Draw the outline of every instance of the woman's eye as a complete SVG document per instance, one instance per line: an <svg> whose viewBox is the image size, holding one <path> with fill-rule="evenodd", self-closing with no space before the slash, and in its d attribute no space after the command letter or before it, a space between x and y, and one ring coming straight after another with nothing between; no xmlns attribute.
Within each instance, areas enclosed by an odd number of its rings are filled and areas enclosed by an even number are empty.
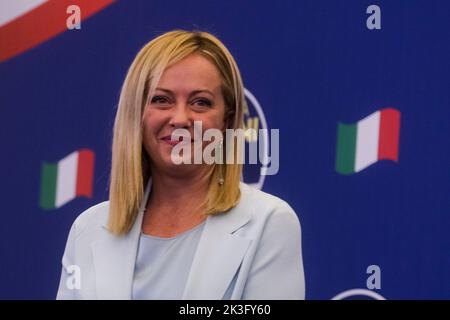
<svg viewBox="0 0 450 320"><path fill-rule="evenodd" d="M164 104L165 104L169 102L167 98L159 96L156 96L152 98L151 103Z"/></svg>
<svg viewBox="0 0 450 320"><path fill-rule="evenodd" d="M205 99L197 99L199 100L195 100L194 103L195 104L199 106L203 106L210 107L212 106L212 104L209 100Z"/></svg>

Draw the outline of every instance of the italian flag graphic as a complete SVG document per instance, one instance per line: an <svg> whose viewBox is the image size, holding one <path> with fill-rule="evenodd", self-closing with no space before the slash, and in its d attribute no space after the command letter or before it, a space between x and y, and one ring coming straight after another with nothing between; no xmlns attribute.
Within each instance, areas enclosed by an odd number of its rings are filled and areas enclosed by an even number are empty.
<svg viewBox="0 0 450 320"><path fill-rule="evenodd" d="M385 108L375 112L354 124L348 124L338 123L336 162L336 171L341 174L350 174L358 172L366 168L377 161L385 159L392 160L398 162L399 128L400 130L400 112L392 108Z"/></svg>
<svg viewBox="0 0 450 320"><path fill-rule="evenodd" d="M83 196L91 198L95 156L94 152L88 149L81 149L68 155L56 163L43 163L42 169L40 203L41 208L46 209L51 209L58 208L77 197Z"/></svg>
<svg viewBox="0 0 450 320"><path fill-rule="evenodd" d="M71 5L77 5L80 9L82 22L86 19L110 5L115 1L113 0L18 0L1 0L0 5L0 63L33 48L43 43L68 30L67 24L67 20L70 19Z"/></svg>

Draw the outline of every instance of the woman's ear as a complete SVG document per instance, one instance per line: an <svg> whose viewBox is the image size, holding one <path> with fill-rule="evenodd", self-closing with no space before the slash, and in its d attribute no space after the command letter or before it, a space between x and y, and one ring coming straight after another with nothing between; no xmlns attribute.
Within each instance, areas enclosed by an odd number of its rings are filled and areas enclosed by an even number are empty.
<svg viewBox="0 0 450 320"><path fill-rule="evenodd" d="M226 132L225 131L228 127L229 122L228 124L228 118L225 118L223 122L222 131L222 132Z"/></svg>
<svg viewBox="0 0 450 320"><path fill-rule="evenodd" d="M234 118L234 111L232 110L227 110L229 111L225 113L224 122L224 127L223 131L225 132L226 129L234 127L232 122Z"/></svg>

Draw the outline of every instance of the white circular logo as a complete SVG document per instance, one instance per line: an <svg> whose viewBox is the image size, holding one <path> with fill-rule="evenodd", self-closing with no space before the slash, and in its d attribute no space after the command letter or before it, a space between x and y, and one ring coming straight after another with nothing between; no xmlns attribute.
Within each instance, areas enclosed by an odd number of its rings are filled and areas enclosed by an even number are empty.
<svg viewBox="0 0 450 320"><path fill-rule="evenodd" d="M343 300L349 298L349 297L362 296L371 298L375 300L386 300L384 297L377 293L373 291L365 289L351 289L342 292L338 294L330 300Z"/></svg>
<svg viewBox="0 0 450 320"><path fill-rule="evenodd" d="M244 88L244 91L248 107L244 111L244 130L250 129L254 129L257 134L246 134L245 141L245 147L247 151L250 148L250 144L256 144L258 151L260 161L256 164L251 164L247 160L243 167L243 181L248 184L258 189L262 189L265 179L265 175L261 174L263 163L267 163L269 157L268 153L269 145L268 128L265 116L261 106L253 94L248 90ZM248 151L244 154L249 154Z"/></svg>

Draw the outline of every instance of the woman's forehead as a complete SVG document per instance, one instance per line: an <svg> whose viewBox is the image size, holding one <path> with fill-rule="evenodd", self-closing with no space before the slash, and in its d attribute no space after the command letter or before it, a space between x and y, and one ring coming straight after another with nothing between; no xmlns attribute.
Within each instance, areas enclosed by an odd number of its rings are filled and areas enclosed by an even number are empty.
<svg viewBox="0 0 450 320"><path fill-rule="evenodd" d="M219 88L220 90L221 80L219 72L214 64L204 57L197 55L191 55L179 61L165 70L160 79L157 86L171 90L186 88L190 91L197 90L207 90L214 91Z"/></svg>

